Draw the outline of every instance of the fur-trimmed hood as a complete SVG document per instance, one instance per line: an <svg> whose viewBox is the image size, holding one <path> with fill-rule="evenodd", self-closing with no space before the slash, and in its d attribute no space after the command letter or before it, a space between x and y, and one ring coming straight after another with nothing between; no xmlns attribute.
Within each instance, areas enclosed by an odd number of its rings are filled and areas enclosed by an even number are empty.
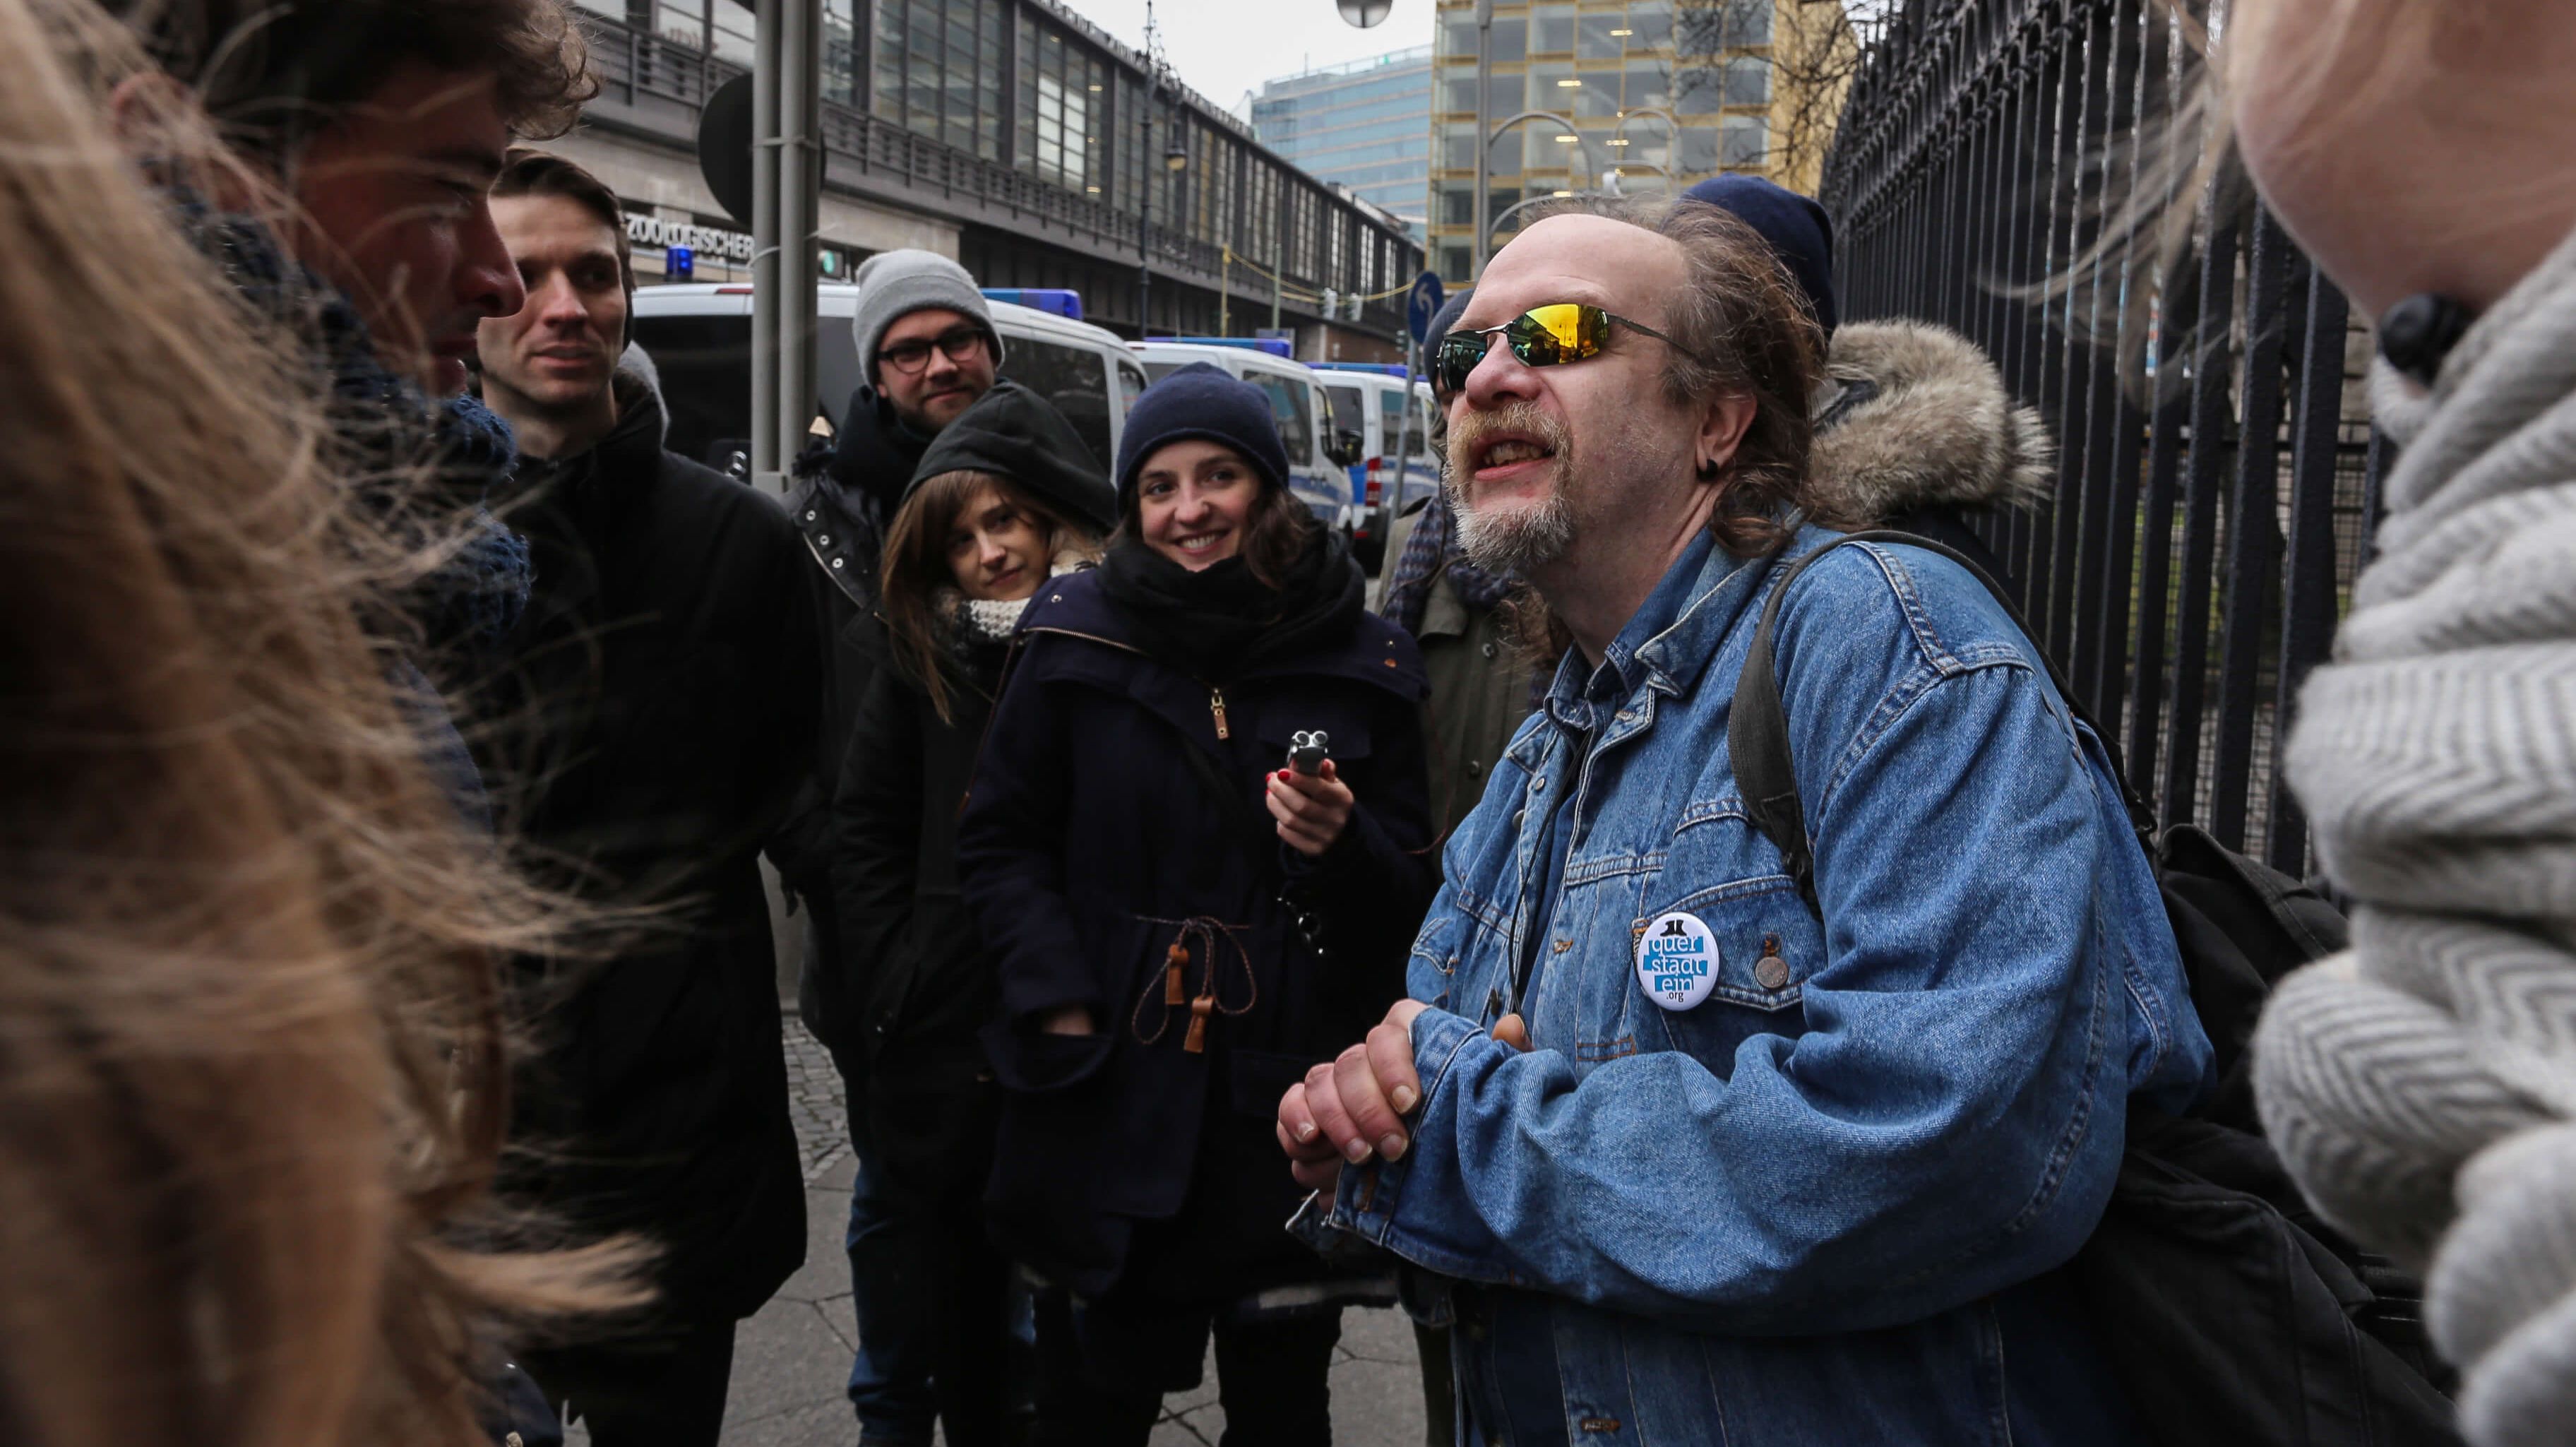
<svg viewBox="0 0 2576 1447"><path fill-rule="evenodd" d="M1996 366L1975 343L1945 328L1925 322L1846 322L1832 337L1816 427L1812 469L1827 515L1875 526L1927 505L1969 508L2031 505L2047 495L2054 462L2054 441L2036 409L2014 403Z"/></svg>

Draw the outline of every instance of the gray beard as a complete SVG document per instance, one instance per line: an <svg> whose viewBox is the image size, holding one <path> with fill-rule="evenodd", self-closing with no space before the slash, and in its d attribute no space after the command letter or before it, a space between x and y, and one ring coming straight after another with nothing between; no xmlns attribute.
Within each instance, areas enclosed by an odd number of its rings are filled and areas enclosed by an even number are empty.
<svg viewBox="0 0 2576 1447"><path fill-rule="evenodd" d="M1443 477L1456 520L1456 538L1461 551L1478 567L1492 573L1517 572L1525 576L1534 567L1555 561L1569 551L1578 530L1573 506L1563 481L1571 472L1570 461L1561 458L1559 484L1539 506L1499 515L1483 514L1464 502L1462 485L1454 475Z"/></svg>

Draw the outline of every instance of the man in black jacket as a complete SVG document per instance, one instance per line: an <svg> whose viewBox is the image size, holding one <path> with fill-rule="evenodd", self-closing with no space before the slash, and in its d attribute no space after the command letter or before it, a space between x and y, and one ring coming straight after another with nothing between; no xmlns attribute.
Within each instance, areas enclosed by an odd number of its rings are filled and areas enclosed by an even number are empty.
<svg viewBox="0 0 2576 1447"><path fill-rule="evenodd" d="M931 440L994 386L1004 349L973 277L954 261L923 250L896 250L872 257L858 269L853 335L865 382L854 391L828 461L801 480L788 508L812 561L804 571L827 629L818 665L828 694L810 777L770 853L808 920L799 1013L831 1052L844 1081L858 1171L846 1241L858 1285L868 1240L884 1236L893 1220L864 1131L866 1063L857 1038L860 1003L843 986L853 961L846 959L835 917L831 804L880 649L870 638L884 534ZM927 1393L929 1384L895 1352L871 1349L902 1328L863 1323L848 1390L863 1422L863 1442L878 1442L865 1429L891 1399Z"/></svg>
<svg viewBox="0 0 2576 1447"><path fill-rule="evenodd" d="M883 534L933 437L994 385L1004 352L972 276L953 261L925 250L883 252L862 264L855 277L854 345L866 380L853 392L831 452L802 476L788 504L812 560L807 579L826 618L827 636L819 666L826 679L825 715L809 782L772 852L786 884L804 906L808 923L799 1012L851 1081L850 1019L856 1005L840 998L838 932L833 923L830 810L839 771L875 660L857 625L875 609Z"/></svg>
<svg viewBox="0 0 2576 1447"><path fill-rule="evenodd" d="M494 190L494 216L529 293L523 310L482 324L479 350L488 402L516 427L522 450L518 520L531 541L538 581L504 690L513 707L485 747L504 807L557 884L599 904L652 911L644 924L617 932L594 959L532 962L521 977L542 1051L517 1100L516 1136L533 1156L507 1183L510 1196L583 1233L636 1233L660 1248L655 1305L621 1337L522 1357L549 1398L585 1418L599 1447L717 1442L737 1321L757 1310L804 1258L803 1182L789 1113L768 914L756 857L787 812L819 714L818 619L794 529L774 502L662 448L663 409L647 385L614 365L624 344L631 277L617 201L594 177L555 156L514 151Z"/></svg>

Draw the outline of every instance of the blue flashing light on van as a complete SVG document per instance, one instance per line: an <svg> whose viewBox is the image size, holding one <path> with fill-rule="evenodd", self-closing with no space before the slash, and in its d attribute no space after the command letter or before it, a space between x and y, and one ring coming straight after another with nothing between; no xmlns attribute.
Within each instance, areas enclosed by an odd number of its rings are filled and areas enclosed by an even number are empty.
<svg viewBox="0 0 2576 1447"><path fill-rule="evenodd" d="M1083 320L1083 305L1078 291L1066 289L1038 288L983 288L980 293L987 299L1027 307L1075 321Z"/></svg>
<svg viewBox="0 0 2576 1447"><path fill-rule="evenodd" d="M1343 361L1310 362L1309 365L1321 370L1366 373L1391 377L1401 380L1408 380L1410 373L1404 364L1374 363Z"/></svg>
<svg viewBox="0 0 2576 1447"><path fill-rule="evenodd" d="M1280 338L1216 337L1204 336L1153 336L1145 339L1149 343L1167 343L1231 347L1259 351L1286 360L1294 360L1290 341Z"/></svg>

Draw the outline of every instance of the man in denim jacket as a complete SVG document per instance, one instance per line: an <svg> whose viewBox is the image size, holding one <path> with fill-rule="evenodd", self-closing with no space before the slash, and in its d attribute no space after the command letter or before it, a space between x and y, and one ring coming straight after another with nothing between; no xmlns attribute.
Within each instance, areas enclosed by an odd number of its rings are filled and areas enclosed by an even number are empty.
<svg viewBox="0 0 2576 1447"><path fill-rule="evenodd" d="M2054 693L2029 643L1974 579L1936 554L1868 543L1840 549L1800 577L1778 619L1777 657L1815 862L1813 910L1745 812L1729 762L1727 720L1739 669L1781 563L1833 539L1801 517L1816 336L1754 234L1710 208L1586 202L1531 225L1492 261L1455 333L1486 344L1451 409L1450 487L1470 556L1530 578L1576 646L1447 851L1444 886L1411 953L1411 1001L1282 1100L1280 1140L1317 1194L1300 1227L1372 1241L1411 1263L1414 1303L1452 1333L1470 1443L2119 1444L2136 1436L2060 1273L2104 1210L2121 1155L2127 1101L2187 1107L2210 1069L2155 884L2100 746ZM1499 331L1535 308L1592 332Z"/></svg>

